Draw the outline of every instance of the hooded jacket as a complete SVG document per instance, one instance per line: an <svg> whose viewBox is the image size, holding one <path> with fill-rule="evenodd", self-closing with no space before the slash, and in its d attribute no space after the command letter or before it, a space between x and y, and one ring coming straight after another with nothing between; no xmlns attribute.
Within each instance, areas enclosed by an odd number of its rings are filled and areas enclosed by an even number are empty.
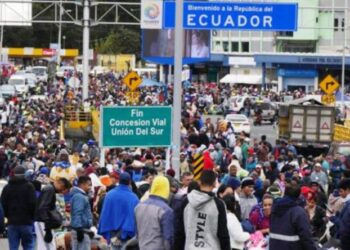
<svg viewBox="0 0 350 250"><path fill-rule="evenodd" d="M171 250L173 245L174 225L174 213L167 203L170 192L170 185L168 179L163 176L157 176L153 182L150 191L150 195L148 199L137 205L135 209L135 213L137 228L137 236L140 249L145 250Z"/></svg>
<svg viewBox="0 0 350 250"><path fill-rule="evenodd" d="M91 209L88 197L86 193L81 189L77 187L74 187L71 192L72 197L70 202L71 206L71 227L75 229L89 229L92 225L92 216Z"/></svg>
<svg viewBox="0 0 350 250"><path fill-rule="evenodd" d="M296 199L293 199L287 196L284 197L276 200L275 201L272 208L272 212L270 220L270 234L269 249L272 250L316 250L316 246L312 239L311 225L309 221L308 216L304 208L299 205Z"/></svg>
<svg viewBox="0 0 350 250"><path fill-rule="evenodd" d="M31 225L34 220L36 201L35 191L34 186L23 178L13 177L9 182L9 184L4 187L1 197L1 203L3 207L5 217L7 217L9 225Z"/></svg>
<svg viewBox="0 0 350 250"><path fill-rule="evenodd" d="M227 226L226 208L222 201L215 197L213 193L209 193L193 190L186 198L179 213L178 224L176 228L175 241L175 250L193 250L197 249L206 250L218 249L225 250L230 250L230 239Z"/></svg>

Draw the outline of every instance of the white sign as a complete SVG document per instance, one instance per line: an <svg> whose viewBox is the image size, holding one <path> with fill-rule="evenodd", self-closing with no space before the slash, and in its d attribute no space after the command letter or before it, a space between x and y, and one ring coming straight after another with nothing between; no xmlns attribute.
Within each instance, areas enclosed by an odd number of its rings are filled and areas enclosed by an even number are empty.
<svg viewBox="0 0 350 250"><path fill-rule="evenodd" d="M253 57L229 57L228 62L228 63L231 67L233 65L242 66L256 66L256 63Z"/></svg>
<svg viewBox="0 0 350 250"><path fill-rule="evenodd" d="M141 29L162 29L163 15L163 1L161 0L142 0L141 5Z"/></svg>
<svg viewBox="0 0 350 250"><path fill-rule="evenodd" d="M7 0L5 1L1 0L0 3L0 25L7 26L31 26L32 22L32 1L30 0Z"/></svg>

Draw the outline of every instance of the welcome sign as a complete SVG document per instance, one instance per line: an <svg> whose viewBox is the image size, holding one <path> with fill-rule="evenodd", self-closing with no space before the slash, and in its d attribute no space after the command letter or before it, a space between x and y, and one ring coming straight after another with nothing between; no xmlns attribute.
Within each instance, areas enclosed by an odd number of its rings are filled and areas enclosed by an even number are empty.
<svg viewBox="0 0 350 250"><path fill-rule="evenodd" d="M204 29L208 30L215 29L252 30L275 31L297 31L298 9L298 3L240 3L208 2L186 2L184 2L184 10L183 25L184 29ZM175 28L175 2L166 1L164 3L163 24L163 28Z"/></svg>

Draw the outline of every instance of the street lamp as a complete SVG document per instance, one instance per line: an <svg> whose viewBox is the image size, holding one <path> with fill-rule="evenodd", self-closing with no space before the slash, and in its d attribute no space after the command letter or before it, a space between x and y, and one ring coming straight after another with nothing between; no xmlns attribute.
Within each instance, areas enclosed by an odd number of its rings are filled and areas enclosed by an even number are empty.
<svg viewBox="0 0 350 250"><path fill-rule="evenodd" d="M62 0L60 0L59 5L59 27L58 34L57 51L57 64L59 67L61 60L61 46L62 28L62 18L65 12L68 13L69 13L73 10L67 9L69 10L65 10L62 5Z"/></svg>
<svg viewBox="0 0 350 250"><path fill-rule="evenodd" d="M63 49L65 49L65 44L66 36L64 35L62 36L63 42Z"/></svg>

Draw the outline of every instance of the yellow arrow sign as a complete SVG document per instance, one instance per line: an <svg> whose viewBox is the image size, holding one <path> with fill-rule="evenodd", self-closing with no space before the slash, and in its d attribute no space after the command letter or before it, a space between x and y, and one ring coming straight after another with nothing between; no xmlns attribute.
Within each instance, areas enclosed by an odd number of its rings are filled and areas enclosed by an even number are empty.
<svg viewBox="0 0 350 250"><path fill-rule="evenodd" d="M123 81L130 90L133 91L142 83L142 79L141 78L136 72L133 71L129 73L124 77Z"/></svg>
<svg viewBox="0 0 350 250"><path fill-rule="evenodd" d="M340 86L338 81L331 76L332 75L327 75L322 81L319 86L326 94L330 95L334 93L339 87Z"/></svg>
<svg viewBox="0 0 350 250"><path fill-rule="evenodd" d="M335 103L336 102L336 98L335 95L323 95L321 99L322 103L326 104L327 105L331 105Z"/></svg>

